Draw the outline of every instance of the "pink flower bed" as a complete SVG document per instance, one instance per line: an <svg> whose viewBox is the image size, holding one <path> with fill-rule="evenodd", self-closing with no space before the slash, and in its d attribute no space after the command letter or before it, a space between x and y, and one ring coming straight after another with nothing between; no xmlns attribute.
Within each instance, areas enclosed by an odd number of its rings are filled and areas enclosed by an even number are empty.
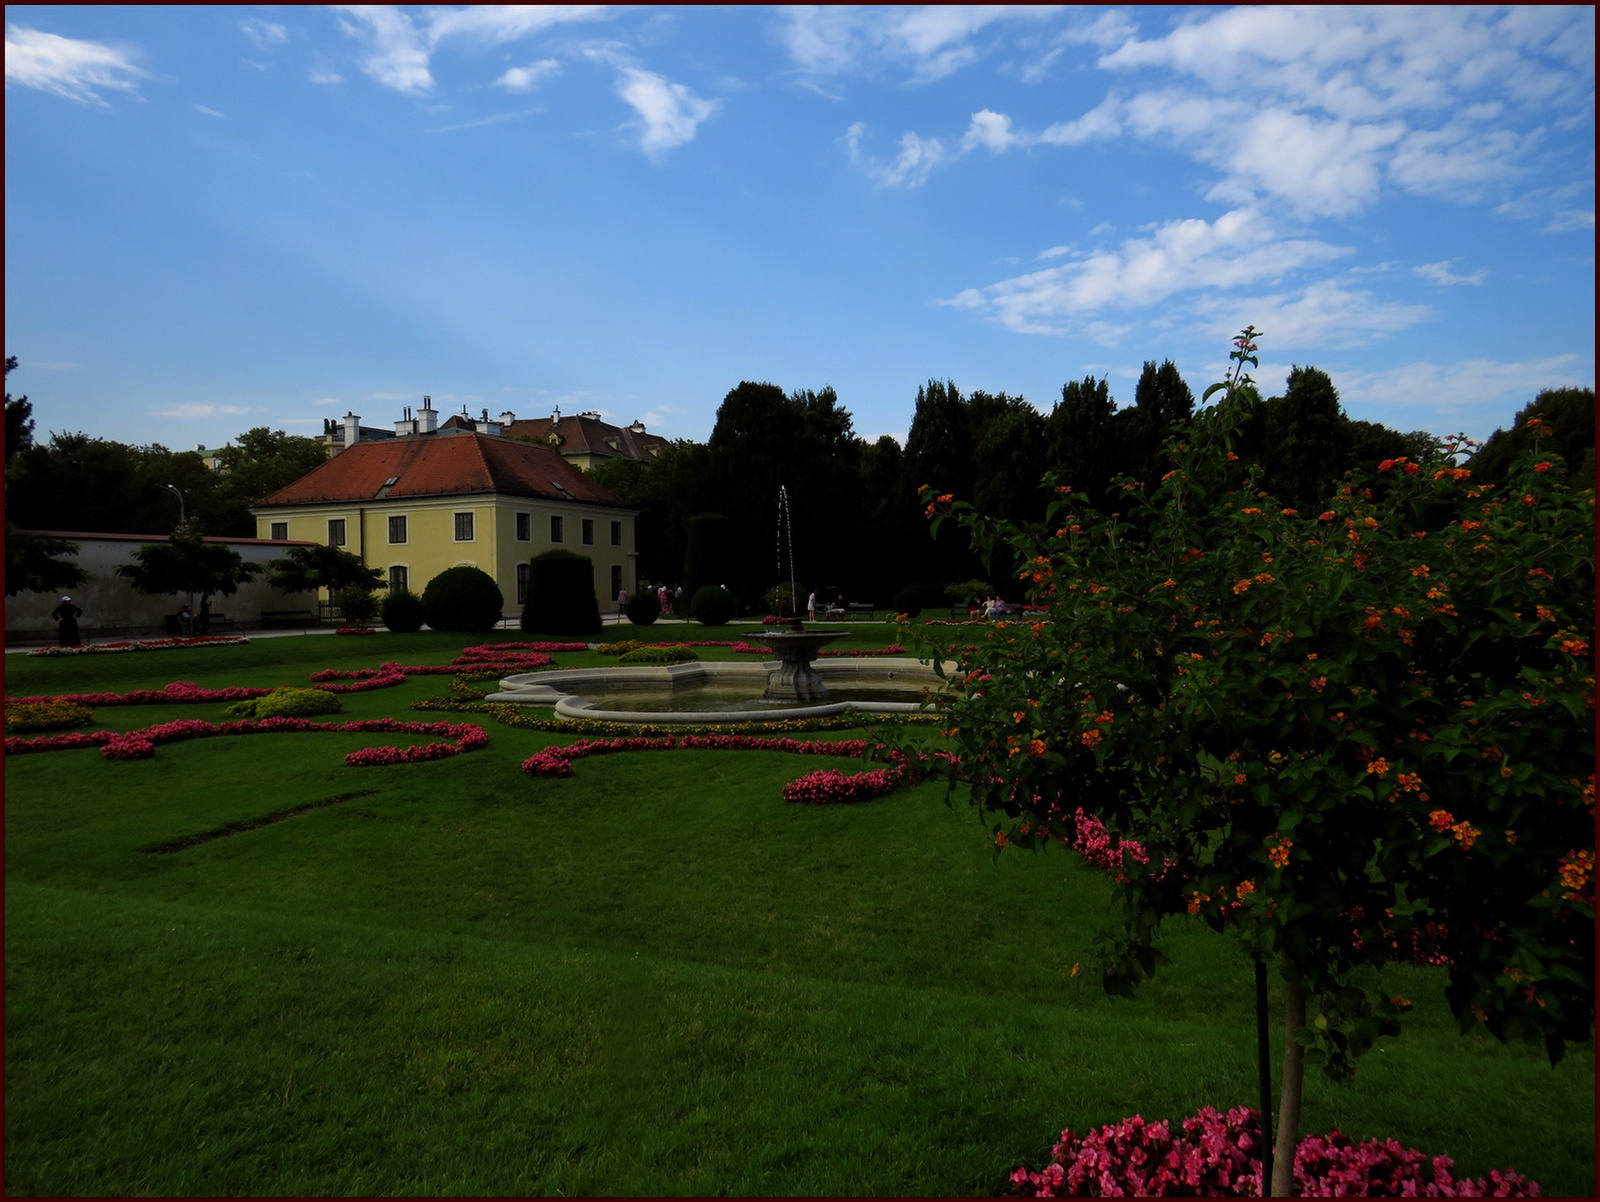
<svg viewBox="0 0 1600 1202"><path fill-rule="evenodd" d="M347 627L335 629L335 635L348 636L371 635L376 633L375 629L368 627Z"/></svg>
<svg viewBox="0 0 1600 1202"><path fill-rule="evenodd" d="M247 644L251 641L244 636L228 635L224 636L199 636L149 640L131 640L73 647L46 647L29 651L27 655L42 657L59 657L81 655L146 651L179 648L223 646Z"/></svg>
<svg viewBox="0 0 1600 1202"><path fill-rule="evenodd" d="M1260 1131L1257 1111L1239 1106L1222 1115L1208 1106L1175 1128L1166 1122L1147 1123L1138 1115L1079 1136L1066 1129L1052 1150L1051 1162L1040 1171L1018 1168L1010 1176L1018 1192L1040 1197L1260 1196ZM1294 1158L1295 1194L1318 1197L1538 1197L1539 1185L1512 1171L1492 1171L1483 1179L1453 1178L1450 1157L1427 1157L1392 1140L1356 1144L1336 1130L1327 1135L1302 1139Z"/></svg>
<svg viewBox="0 0 1600 1202"><path fill-rule="evenodd" d="M265 733L390 733L415 734L454 739L455 743L438 743L406 748L368 748L347 754L346 764L359 766L420 762L485 747L489 741L482 727L472 723L404 722L392 719L377 719L325 724L300 718L277 717L254 721L239 721L214 724L199 720L173 721L118 735L107 732L90 735L57 736L52 739L26 740L30 744L52 743L50 747L28 746L23 751L51 750L100 745L103 757L114 760L151 758L159 744L204 737ZM8 739L7 754L13 752Z"/></svg>
<svg viewBox="0 0 1600 1202"><path fill-rule="evenodd" d="M856 658L880 656L904 655L904 646L891 644L880 650L819 650L818 655L824 657L843 657ZM771 647L754 645L742 640L727 644L704 643L696 644L671 644L678 646L701 646L724 645L729 646L736 654L752 654L770 656L776 654ZM669 644L652 644L664 646Z"/></svg>
<svg viewBox="0 0 1600 1202"><path fill-rule="evenodd" d="M133 690L126 694L106 693L59 695L55 697L31 697L10 699L22 702L40 702L50 700L63 700L94 707L105 706L208 702L223 701L230 702L251 699L267 695L273 690L266 688L232 687L220 689L209 689L187 682L172 682L160 690Z"/></svg>
<svg viewBox="0 0 1600 1202"><path fill-rule="evenodd" d="M784 786L783 799L792 803L815 804L844 804L872 799L892 793L899 787L901 773L895 770L883 769L848 775L832 769L814 771Z"/></svg>
<svg viewBox="0 0 1600 1202"><path fill-rule="evenodd" d="M116 736L107 730L89 733L76 732L30 738L15 736L5 738L4 751L6 755L24 754L100 746L113 740Z"/></svg>

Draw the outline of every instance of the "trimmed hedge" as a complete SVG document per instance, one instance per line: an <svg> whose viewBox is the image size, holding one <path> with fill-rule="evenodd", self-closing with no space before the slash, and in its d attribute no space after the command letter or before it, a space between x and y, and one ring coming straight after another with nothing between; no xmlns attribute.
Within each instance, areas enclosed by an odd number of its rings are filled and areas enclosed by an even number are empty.
<svg viewBox="0 0 1600 1202"><path fill-rule="evenodd" d="M531 559L526 598L520 624L522 631L556 635L592 635L602 630L602 621L595 593L593 561L588 557L561 549L552 549Z"/></svg>
<svg viewBox="0 0 1600 1202"><path fill-rule="evenodd" d="M667 647L645 646L628 651L621 656L618 662L622 665L666 665L697 661L699 657L693 650L681 647Z"/></svg>
<svg viewBox="0 0 1600 1202"><path fill-rule="evenodd" d="M653 590L643 589L630 595L625 607L625 613L631 623L637 626L647 626L653 624L660 615L661 610L658 596Z"/></svg>
<svg viewBox="0 0 1600 1202"><path fill-rule="evenodd" d="M279 688L265 696L232 704L224 710L224 717L229 719L258 720L272 717L308 718L341 712L342 704L338 696L318 688Z"/></svg>
<svg viewBox="0 0 1600 1202"><path fill-rule="evenodd" d="M380 607L381 620L387 629L394 632L411 633L419 631L424 623L425 615L421 598L406 589L390 592L382 601Z"/></svg>
<svg viewBox="0 0 1600 1202"><path fill-rule="evenodd" d="M489 574L476 567L456 566L445 570L429 581L421 597L425 619L429 627L438 631L481 633L493 629L502 617L504 601L501 590Z"/></svg>
<svg viewBox="0 0 1600 1202"><path fill-rule="evenodd" d="M926 607L945 608L948 604L946 586L911 583L903 586L895 593L892 602L892 607L896 612L915 617Z"/></svg>
<svg viewBox="0 0 1600 1202"><path fill-rule="evenodd" d="M736 610L736 601L732 594L719 586L706 586L695 592L691 604L691 612L694 619L703 625L712 626L726 625L732 618Z"/></svg>

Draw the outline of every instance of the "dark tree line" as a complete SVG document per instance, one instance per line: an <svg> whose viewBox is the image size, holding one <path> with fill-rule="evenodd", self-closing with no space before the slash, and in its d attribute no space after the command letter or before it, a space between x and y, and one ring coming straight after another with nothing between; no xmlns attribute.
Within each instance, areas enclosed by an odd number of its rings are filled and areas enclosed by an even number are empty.
<svg viewBox="0 0 1600 1202"><path fill-rule="evenodd" d="M1047 414L1022 398L976 390L964 395L952 381L931 380L919 389L906 446L886 436L871 444L855 436L850 415L831 388L788 392L770 383L743 382L724 397L709 443L678 442L651 464L612 460L595 469L597 478L639 509L640 571L647 580L681 581L693 516L711 511L727 516L724 583L752 609L778 580L778 486L789 495L794 556L802 586L887 606L905 586L983 579L1015 599L1013 564L980 560L952 524L930 539L917 493L922 484L970 501L986 513L1024 524L1042 520L1048 493L1042 481L1048 472L1109 513L1122 508L1112 480L1123 474L1153 486L1165 472L1160 445L1195 410L1196 398L1173 362L1145 362L1131 405L1118 407L1104 378L1068 382ZM1424 464L1440 458L1440 439L1347 417L1331 377L1317 368L1296 366L1279 396L1253 396L1241 456L1260 465L1264 487L1286 504L1315 514L1348 470L1403 456ZM1593 391L1561 390L1542 393L1516 420L1542 412L1561 433L1557 445L1581 482L1593 475ZM1476 467L1486 480L1512 456L1520 430L1488 439Z"/></svg>

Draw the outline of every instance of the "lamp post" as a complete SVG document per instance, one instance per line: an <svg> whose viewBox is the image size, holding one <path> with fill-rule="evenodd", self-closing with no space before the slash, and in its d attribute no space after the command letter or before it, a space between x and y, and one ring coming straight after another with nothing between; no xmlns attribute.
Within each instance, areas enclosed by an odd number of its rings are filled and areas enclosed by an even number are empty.
<svg viewBox="0 0 1600 1202"><path fill-rule="evenodd" d="M187 531L187 526L185 510L182 492L174 485L168 484L165 486L177 496L180 509L180 517L179 530Z"/></svg>

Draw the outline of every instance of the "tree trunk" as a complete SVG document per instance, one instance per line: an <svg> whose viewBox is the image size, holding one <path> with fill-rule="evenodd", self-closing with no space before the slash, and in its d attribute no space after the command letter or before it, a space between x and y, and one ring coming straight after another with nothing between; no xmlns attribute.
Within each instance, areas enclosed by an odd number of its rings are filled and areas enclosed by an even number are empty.
<svg viewBox="0 0 1600 1202"><path fill-rule="evenodd" d="M1285 1041L1277 1132L1272 1179L1272 1196L1285 1198L1294 1196L1294 1154L1297 1147L1304 1071L1304 1048L1295 1040L1295 1032L1305 1025L1305 998L1301 987L1286 976L1284 983L1285 1007Z"/></svg>

